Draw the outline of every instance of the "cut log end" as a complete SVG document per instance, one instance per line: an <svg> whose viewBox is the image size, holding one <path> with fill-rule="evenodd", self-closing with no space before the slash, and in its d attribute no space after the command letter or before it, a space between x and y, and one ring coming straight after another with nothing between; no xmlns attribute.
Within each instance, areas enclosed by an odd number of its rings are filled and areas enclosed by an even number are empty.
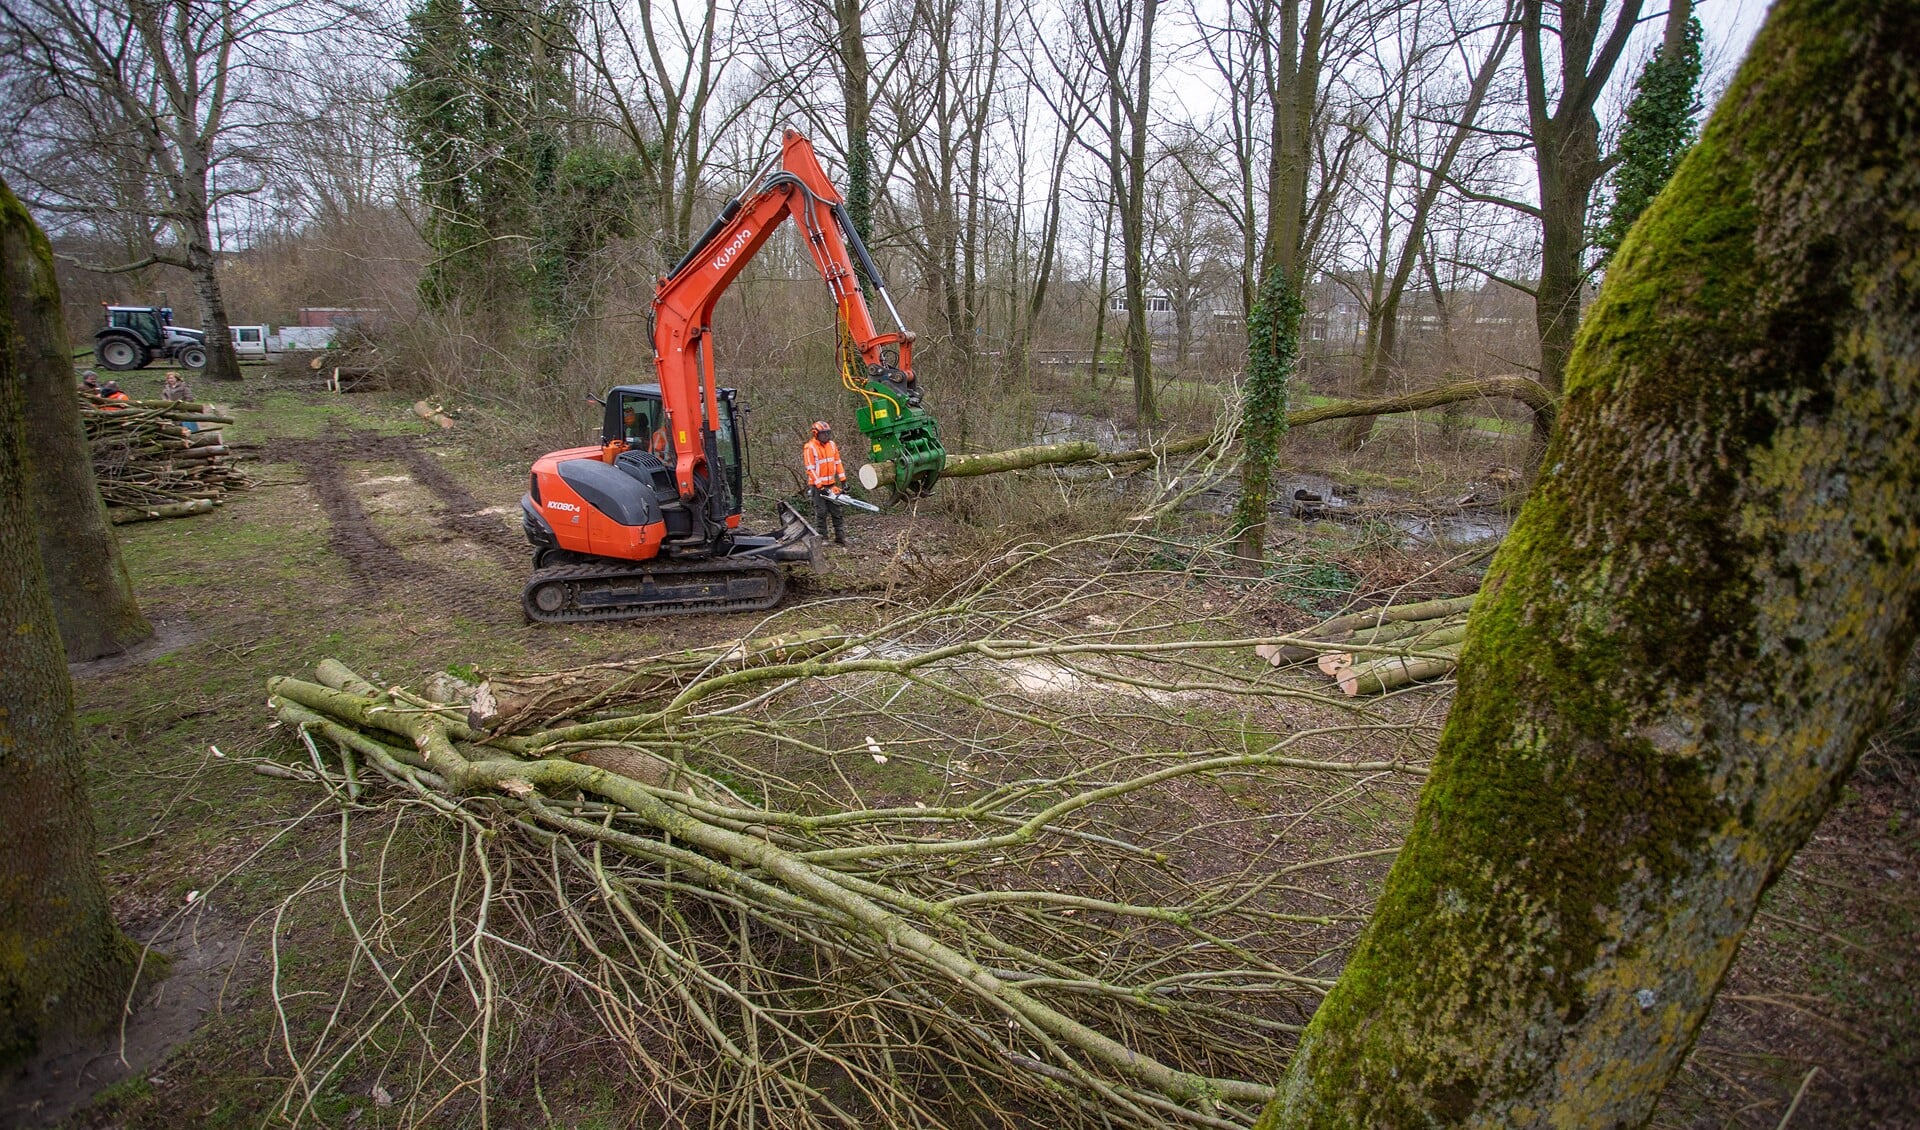
<svg viewBox="0 0 1920 1130"><path fill-rule="evenodd" d="M1323 674L1338 678L1344 670L1352 666L1354 662L1354 655L1349 652L1328 652L1320 655L1317 661L1317 665Z"/></svg>

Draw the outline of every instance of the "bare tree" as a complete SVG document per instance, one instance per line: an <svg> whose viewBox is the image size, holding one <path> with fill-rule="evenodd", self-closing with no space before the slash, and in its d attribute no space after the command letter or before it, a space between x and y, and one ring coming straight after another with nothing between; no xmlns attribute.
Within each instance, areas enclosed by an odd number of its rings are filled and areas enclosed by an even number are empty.
<svg viewBox="0 0 1920 1130"><path fill-rule="evenodd" d="M1199 308L1233 272L1221 264L1215 253L1221 223L1210 194L1202 186L1194 172L1205 164L1203 143L1190 133L1160 155L1150 175L1147 201L1149 246L1148 274L1158 290L1166 294L1172 309L1175 342L1174 367L1177 373L1186 371L1196 334L1195 315Z"/></svg>
<svg viewBox="0 0 1920 1130"><path fill-rule="evenodd" d="M112 224L127 214L153 222L153 237L143 255L128 263L90 266L97 271L129 271L160 262L190 271L201 305L208 350L207 377L241 379L231 344L213 229L214 216L225 200L256 193L263 187L252 117L253 50L279 9L242 0L128 0L120 5L84 0L22 0L0 7L0 32L13 77L11 95L24 112L13 120L4 155L8 171L40 213L76 223Z"/></svg>
<svg viewBox="0 0 1920 1130"><path fill-rule="evenodd" d="M1119 224L1123 299L1127 318L1124 347L1127 369L1132 380L1136 421L1142 428L1156 423L1159 416L1151 370L1151 341L1146 314L1146 192L1156 26L1160 0L1076 0L1063 28L1035 22L1032 32L1061 84L1059 88L1097 134L1097 140L1077 139L1105 167L1113 213ZM1082 85L1070 79L1085 67L1092 81ZM1069 42L1055 47L1051 40L1064 30Z"/></svg>
<svg viewBox="0 0 1920 1130"><path fill-rule="evenodd" d="M732 15L716 3L694 8L676 4L659 5L643 2L585 6L580 48L596 82L585 87L586 105L624 135L645 168L653 199L655 243L664 261L670 264L688 249L709 166L724 135L748 111L766 84L749 82L745 90L729 93L726 88L731 56Z"/></svg>
<svg viewBox="0 0 1920 1130"><path fill-rule="evenodd" d="M1489 29L1453 26L1442 41L1423 41L1426 29L1437 23L1431 4L1417 4L1395 14L1402 37L1390 59L1375 54L1380 73L1389 75L1371 135L1384 170L1375 192L1379 208L1365 302L1368 330L1357 392L1362 398L1382 395L1391 369L1398 363L1399 310L1426 241L1426 227L1468 140L1514 34L1510 8ZM1463 98L1438 89L1446 74L1433 74L1434 56L1450 49L1458 52L1470 75ZM1348 449L1356 448L1372 434L1375 417L1358 417L1346 429L1341 440ZM1489 40L1476 64L1471 59L1474 39ZM1448 9L1439 14L1453 19L1458 14Z"/></svg>
<svg viewBox="0 0 1920 1130"><path fill-rule="evenodd" d="M1555 393L1561 389L1587 280L1588 218L1595 191L1610 165L1601 152L1601 129L1596 107L1639 19L1642 0L1622 0L1609 16L1606 0L1522 0L1520 7L1520 42L1527 120L1534 156L1539 205L1515 204L1538 219L1541 233L1539 282L1535 294L1542 383Z"/></svg>
<svg viewBox="0 0 1920 1130"><path fill-rule="evenodd" d="M1348 122L1336 127L1324 89L1330 62L1349 49L1341 37L1349 27L1366 27L1371 0L1244 0L1244 17L1229 8L1229 29L1242 18L1244 46L1234 47L1231 29L1225 47L1208 53L1230 86L1252 82L1262 101L1244 103L1245 129L1235 126L1236 141L1249 146L1265 141L1264 171L1249 150L1237 157L1244 181L1240 195L1244 245L1253 246L1254 202L1262 206L1257 270L1242 270L1250 327L1258 314L1264 331L1249 336L1249 348L1265 355L1249 357L1240 498L1235 517L1239 556L1254 562L1263 557L1267 493L1285 419L1286 388L1297 355L1299 298L1307 289L1313 258L1326 235L1359 133ZM1271 295L1287 316L1259 310L1258 294ZM1253 132L1264 121L1264 138Z"/></svg>
<svg viewBox="0 0 1920 1130"><path fill-rule="evenodd" d="M1005 0L912 0L912 15L895 33L911 37L890 46L904 61L882 92L893 121L901 124L896 150L909 185L911 223L901 222L901 236L920 266L947 355L942 372L950 377L972 374L976 362L989 212L985 191L988 164L993 155L991 132L1006 59L1005 47L1012 15Z"/></svg>

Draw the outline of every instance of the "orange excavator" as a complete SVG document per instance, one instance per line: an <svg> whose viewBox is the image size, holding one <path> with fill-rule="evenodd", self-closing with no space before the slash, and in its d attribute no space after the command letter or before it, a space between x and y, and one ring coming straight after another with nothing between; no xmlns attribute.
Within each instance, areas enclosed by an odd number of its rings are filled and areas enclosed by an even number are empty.
<svg viewBox="0 0 1920 1130"><path fill-rule="evenodd" d="M525 533L534 549L534 570L522 594L527 617L539 622L575 622L770 609L784 595L788 565L818 560L819 534L791 505L780 504L780 529L760 536L740 532L742 487L748 456L740 394L716 381L711 320L719 298L787 217L793 219L839 310L841 383L858 398L856 421L867 443L866 463L893 463L895 490L914 493L929 490L946 464L937 423L925 409L912 367L913 340L807 138L788 129L779 154L753 177L657 286L651 312L657 384L618 385L605 396L601 444L548 453L533 464L530 490L521 503ZM867 304L855 263L892 315L895 331L880 333Z"/></svg>

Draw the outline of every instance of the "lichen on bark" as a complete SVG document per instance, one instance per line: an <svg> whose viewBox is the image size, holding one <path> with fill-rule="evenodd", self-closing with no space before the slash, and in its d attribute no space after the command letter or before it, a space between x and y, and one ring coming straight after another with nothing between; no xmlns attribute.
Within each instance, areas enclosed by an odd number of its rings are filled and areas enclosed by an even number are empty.
<svg viewBox="0 0 1920 1130"><path fill-rule="evenodd" d="M1690 1046L1762 894L1825 813L1890 699L1920 616L1920 184L1920 2L1778 5L1698 144L1624 244L1575 347L1561 420L1540 482L1495 561L1469 626L1454 707L1406 845L1340 983L1318 1010L1264 1126L1641 1125Z"/></svg>

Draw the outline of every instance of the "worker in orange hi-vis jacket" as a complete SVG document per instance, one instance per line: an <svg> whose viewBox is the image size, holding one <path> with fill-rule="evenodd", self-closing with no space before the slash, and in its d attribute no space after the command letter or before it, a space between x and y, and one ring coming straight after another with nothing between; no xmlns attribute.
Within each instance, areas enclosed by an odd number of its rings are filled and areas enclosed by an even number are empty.
<svg viewBox="0 0 1920 1130"><path fill-rule="evenodd" d="M830 425L825 421L816 421L812 426L812 438L803 446L803 461L812 500L816 526L823 534L830 518L836 545L846 546L841 508L830 500L844 491L846 476L839 450L833 439Z"/></svg>

